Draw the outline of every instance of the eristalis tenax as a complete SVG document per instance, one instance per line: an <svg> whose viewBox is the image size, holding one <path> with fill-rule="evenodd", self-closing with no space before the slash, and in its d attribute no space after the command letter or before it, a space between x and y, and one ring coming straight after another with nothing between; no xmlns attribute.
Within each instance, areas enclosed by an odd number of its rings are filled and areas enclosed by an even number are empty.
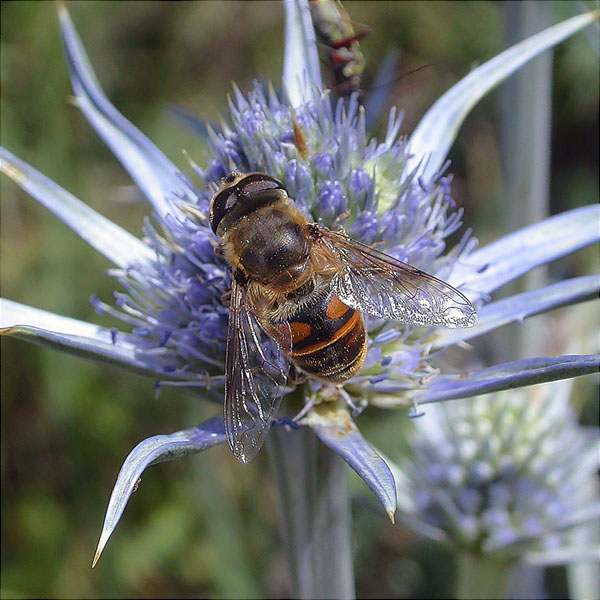
<svg viewBox="0 0 600 600"><path fill-rule="evenodd" d="M242 463L251 460L259 450L276 414L284 392L290 361L297 371L332 385L343 384L360 370L367 352L367 337L363 313L380 318L398 320L409 325L425 326L468 327L476 324L477 316L474 306L461 292L437 278L338 232L308 221L296 207L280 181L264 173L241 173L234 171L223 179L211 202L209 219L211 228L222 242L218 249L232 269L232 286L229 301L229 319L226 348L224 413L226 434L233 453ZM261 343L261 329L275 342L275 351Z"/></svg>

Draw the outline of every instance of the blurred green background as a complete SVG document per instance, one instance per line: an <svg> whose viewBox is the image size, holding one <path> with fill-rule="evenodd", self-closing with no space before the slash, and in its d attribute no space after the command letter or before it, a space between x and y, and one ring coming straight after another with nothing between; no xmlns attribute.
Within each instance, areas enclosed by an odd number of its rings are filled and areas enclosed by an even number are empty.
<svg viewBox="0 0 600 600"><path fill-rule="evenodd" d="M151 381L10 339L2 342L2 597L283 597L290 590L277 530L276 500L265 453L243 468L221 447L196 457L151 468L145 476L96 570L89 569L109 495L122 460L137 442L150 435L190 427L216 411L196 398L166 390L156 399ZM72 2L69 7L104 89L120 110L156 142L179 166L186 167L183 148L201 165L207 156L202 141L170 115L169 106L180 106L210 122L227 113L226 97L234 80L244 90L255 77L279 82L282 58L282 10L279 2ZM69 101L71 93L53 2L3 2L1 8L1 143L108 217L137 234L148 209L118 163ZM398 75L425 64L430 67L395 81L393 101L407 112L402 132L408 133L437 96L472 68L505 48L505 5L497 2L346 2L351 18L372 31L362 44L371 76L391 48L400 51ZM109 264L2 176L1 284L4 297L78 318L108 324L94 314L88 299L93 292L109 300L114 286L105 273ZM598 57L588 36L581 33L555 50L552 125L551 210L556 212L593 202L598 198ZM388 524L360 481L352 480L357 593L364 598L447 597L453 581L452 555ZM503 197L500 148L501 92L484 100L468 119L452 152L455 198L465 209L465 221L482 241L494 239L506 230L505 217L515 199ZM367 437L390 454L402 451L402 431L411 426L405 415L370 411L360 421ZM559 310L549 323L554 353L564 352L579 319L580 308ZM558 276L590 272L598 259L590 249L560 262L553 273ZM577 2L548 3L554 23L575 13ZM592 416L594 387L588 379L576 386L581 403ZM553 597L565 594L563 575L557 570L547 575ZM568 351L586 352L575 343Z"/></svg>

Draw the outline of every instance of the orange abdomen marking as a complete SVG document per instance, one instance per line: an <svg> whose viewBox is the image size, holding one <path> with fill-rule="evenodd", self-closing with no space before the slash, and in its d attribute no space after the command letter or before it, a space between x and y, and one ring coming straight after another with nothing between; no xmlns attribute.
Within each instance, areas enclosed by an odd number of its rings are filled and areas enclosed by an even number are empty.
<svg viewBox="0 0 600 600"><path fill-rule="evenodd" d="M311 335L305 337L296 344L294 340L291 356L296 357L314 353L334 343L356 327L361 318L361 313L347 307L352 313L348 319L336 329L332 331L323 330L317 331L309 325L302 323L291 323L293 332L296 325L303 325L311 329ZM306 340L312 340L315 342L306 346ZM338 320L331 319L332 324Z"/></svg>
<svg viewBox="0 0 600 600"><path fill-rule="evenodd" d="M310 336L312 332L312 326L306 323L294 321L289 323L291 329L292 337L292 341L293 345L298 344Z"/></svg>
<svg viewBox="0 0 600 600"><path fill-rule="evenodd" d="M326 310L326 314L328 318L336 320L340 318L348 312L351 309L336 296L333 296L329 301Z"/></svg>
<svg viewBox="0 0 600 600"><path fill-rule="evenodd" d="M314 376L335 383L344 383L359 371L363 364L367 348L367 338L363 319L361 313L352 309L352 318L339 328L331 338L304 349L301 353L292 351L291 358L301 369Z"/></svg>
<svg viewBox="0 0 600 600"><path fill-rule="evenodd" d="M288 322L292 333L292 348L289 356L300 368L312 375L336 383L340 383L347 380L357 372L363 364L366 351L366 334L362 314L343 303L331 289L325 288L310 298L310 302L303 303Z"/></svg>

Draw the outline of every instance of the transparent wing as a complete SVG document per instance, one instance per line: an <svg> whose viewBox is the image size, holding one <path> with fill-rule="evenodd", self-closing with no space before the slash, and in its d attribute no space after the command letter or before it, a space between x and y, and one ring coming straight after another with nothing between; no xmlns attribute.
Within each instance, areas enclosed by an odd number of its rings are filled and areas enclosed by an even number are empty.
<svg viewBox="0 0 600 600"><path fill-rule="evenodd" d="M246 289L234 280L232 284L226 353L224 419L227 438L233 454L242 462L248 462L257 454L264 441L281 402L287 377L288 364L281 352L280 344L286 344L287 334L285 330L279 329L277 343L272 338L264 339L256 318L249 308Z"/></svg>
<svg viewBox="0 0 600 600"><path fill-rule="evenodd" d="M469 300L460 292L448 284L424 272L361 243L351 240L343 233L334 232L318 225L317 243L340 265L331 282L341 300L348 305L376 317L394 319L413 325L434 325L452 328L473 326L477 321L476 310Z"/></svg>

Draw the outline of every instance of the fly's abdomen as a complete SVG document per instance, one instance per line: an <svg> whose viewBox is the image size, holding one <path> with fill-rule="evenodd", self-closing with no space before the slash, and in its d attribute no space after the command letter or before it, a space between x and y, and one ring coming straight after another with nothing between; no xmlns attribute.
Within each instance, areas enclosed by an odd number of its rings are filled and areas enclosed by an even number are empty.
<svg viewBox="0 0 600 600"><path fill-rule="evenodd" d="M300 310L288 320L292 332L293 342L290 357L297 366L313 376L336 383L341 383L352 377L360 368L364 361L367 346L364 322L360 312L346 305L329 289L327 292L318 296L316 303L312 303Z"/></svg>

